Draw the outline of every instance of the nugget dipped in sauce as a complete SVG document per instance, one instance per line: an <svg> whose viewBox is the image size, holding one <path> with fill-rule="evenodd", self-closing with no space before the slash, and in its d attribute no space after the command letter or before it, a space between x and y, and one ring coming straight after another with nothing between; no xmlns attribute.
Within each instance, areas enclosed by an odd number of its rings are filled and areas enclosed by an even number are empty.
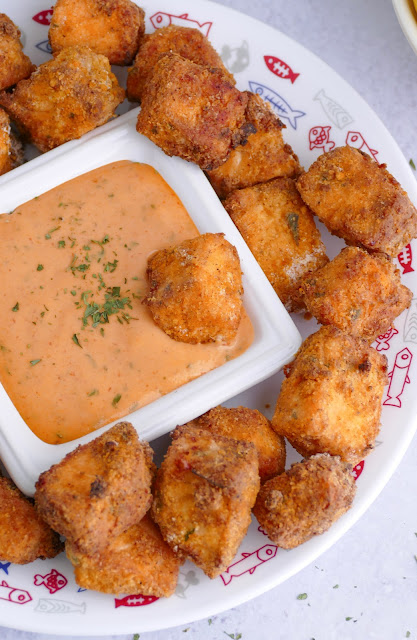
<svg viewBox="0 0 417 640"><path fill-rule="evenodd" d="M258 461L255 446L247 442L240 442L202 429L186 426L177 428L173 434L173 441L157 474L154 489L154 500L152 508L152 516L159 526L164 539L179 554L190 559L211 578L215 578L230 564L250 524L250 514L259 489Z"/></svg>
<svg viewBox="0 0 417 640"><path fill-rule="evenodd" d="M174 593L177 583L181 560L163 539L159 530L149 516L145 515L141 521L109 541L108 546L99 552L90 556L82 553L67 540L65 547L67 555L74 567L74 572L76 583L83 588L111 594L130 593L139 593L143 595L151 595L159 597L168 597Z"/></svg>
<svg viewBox="0 0 417 640"><path fill-rule="evenodd" d="M268 104L257 94L246 92L248 96L248 104L246 112L246 118L256 131L243 143L232 150L229 157L223 165L206 173L218 196L223 199L236 189L241 189L279 177L297 177L302 171L297 157L290 146L283 141L282 130L285 126L273 112Z"/></svg>
<svg viewBox="0 0 417 640"><path fill-rule="evenodd" d="M6 89L17 83L21 80L29 77L35 67L27 56L23 52L23 48L20 40L21 34L20 30L6 14L0 12L0 90Z"/></svg>
<svg viewBox="0 0 417 640"><path fill-rule="evenodd" d="M227 158L232 148L243 142L254 129L253 125L246 122L245 113L248 100L247 94L239 92L225 77L222 70L203 67L174 53L166 53L159 58L142 93L141 110L139 114L136 127L138 132L144 134L170 156L174 155L195 163L206 170L220 166Z"/></svg>
<svg viewBox="0 0 417 640"><path fill-rule="evenodd" d="M243 407L229 408L219 406L212 409L188 424L235 440L253 443L258 454L259 472L260 479L262 483L274 476L282 473L285 469L286 451L284 438L275 433L269 421L259 411Z"/></svg>
<svg viewBox="0 0 417 640"><path fill-rule="evenodd" d="M389 328L396 317L410 305L413 292L401 284L399 271L384 253L369 254L358 247L347 247L333 260L313 274L306 277L300 287L307 308L320 323L326 325L333 325L345 332L357 337L361 337L371 342L379 335L384 334Z"/></svg>
<svg viewBox="0 0 417 640"><path fill-rule="evenodd" d="M355 494L356 488L350 465L346 464L338 457L334 457L327 454L317 454L306 460L293 464L288 471L270 480L261 487L253 511L261 526L272 542L285 549L291 549L328 530L333 523L350 508Z"/></svg>
<svg viewBox="0 0 417 640"><path fill-rule="evenodd" d="M12 93L0 92L0 103L19 127L41 151L48 151L70 140L78 138L89 131L105 123L114 116L114 111L124 98L124 90L119 86L116 78L110 69L109 62L105 57L95 53L85 46L66 48L53 59L39 66L29 79L20 81Z"/></svg>
<svg viewBox="0 0 417 640"><path fill-rule="evenodd" d="M13 134L11 130L9 117L5 111L0 108L0 175L2 175L22 164L23 160L23 148L19 139Z"/></svg>
<svg viewBox="0 0 417 640"><path fill-rule="evenodd" d="M162 54L170 52L178 54L182 57L204 67L216 68L222 71L227 81L234 85L235 81L232 74L226 69L219 55L208 40L199 30L175 25L168 26L156 29L153 33L145 35L142 40L132 68L129 69L127 81L127 95L129 100L140 102L143 94L150 79L155 65Z"/></svg>
<svg viewBox="0 0 417 640"><path fill-rule="evenodd" d="M60 462L41 474L36 486L35 501L40 514L54 529L66 537L74 548L83 553L90 554L97 553L109 544L110 540L141 520L151 505L152 499L150 486L154 472L154 466L152 462L152 450L146 442L140 442L136 432L130 423L121 422L88 444L78 446Z"/></svg>
<svg viewBox="0 0 417 640"><path fill-rule="evenodd" d="M302 345L293 361L284 370L286 377L283 381L272 421L273 428L281 435L286 437L297 451L305 457L318 453L327 453L340 456L342 460L354 465L361 461L371 450L379 430L382 398L387 379L387 361L385 356L369 346L366 340L345 334L335 327L326 326L308 337Z"/></svg>
<svg viewBox="0 0 417 640"><path fill-rule="evenodd" d="M138 49L140 40L145 32L144 11L133 2L129 0L57 0L54 7L48 36L53 53L55 54L70 46L86 45L99 54L106 56L111 64L118 65L127 65L131 63Z"/></svg>
<svg viewBox="0 0 417 640"><path fill-rule="evenodd" d="M8 478L0 477L0 560L17 564L24 564L32 562L37 559L53 558L63 550L64 546L58 534L49 527L41 518L31 501L27 499Z"/></svg>
<svg viewBox="0 0 417 640"><path fill-rule="evenodd" d="M241 317L243 290L239 257L235 247L228 242L221 233L215 234L207 233L170 248L157 251L148 260L147 276L149 283L149 292L144 302L149 308L155 323L174 340L191 343L220 342L229 345L236 336Z"/></svg>
<svg viewBox="0 0 417 640"><path fill-rule="evenodd" d="M320 156L311 166L307 172L298 179L297 186L304 201L327 227L331 233L345 239L347 243L364 247L370 251L381 251L393 257L413 238L417 237L417 210L410 201L406 193L392 175L386 170L385 165L380 165L366 154L349 146L337 148Z"/></svg>
<svg viewBox="0 0 417 640"><path fill-rule="evenodd" d="M269 182L235 191L229 195L223 204L282 302L289 311L298 311L305 306L299 290L302 279L305 275L328 263L324 244L317 229L311 212L301 199L296 189L294 181L289 178L278 178Z"/></svg>

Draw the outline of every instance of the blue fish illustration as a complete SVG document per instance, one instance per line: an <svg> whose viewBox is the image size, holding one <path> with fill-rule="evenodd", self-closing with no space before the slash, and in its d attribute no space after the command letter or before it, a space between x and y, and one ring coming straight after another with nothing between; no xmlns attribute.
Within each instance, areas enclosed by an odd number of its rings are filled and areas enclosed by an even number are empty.
<svg viewBox="0 0 417 640"><path fill-rule="evenodd" d="M43 40L45 41L38 42L36 45L37 48L43 52L48 54L52 54L52 50L48 40Z"/></svg>
<svg viewBox="0 0 417 640"><path fill-rule="evenodd" d="M4 570L7 575L8 573L8 569L11 564L10 562L4 562L6 563L0 562L0 569Z"/></svg>
<svg viewBox="0 0 417 640"><path fill-rule="evenodd" d="M252 92L261 96L264 100L268 101L276 112L280 119L284 119L288 120L293 129L297 129L297 119L305 115L305 112L298 110L294 110L285 99L273 90L266 86L257 82L249 81L249 87Z"/></svg>

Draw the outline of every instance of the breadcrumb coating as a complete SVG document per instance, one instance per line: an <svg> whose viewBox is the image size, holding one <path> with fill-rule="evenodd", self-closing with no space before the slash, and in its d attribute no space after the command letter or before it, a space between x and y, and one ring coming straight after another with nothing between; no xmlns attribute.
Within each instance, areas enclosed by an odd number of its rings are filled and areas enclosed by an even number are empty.
<svg viewBox="0 0 417 640"><path fill-rule="evenodd" d="M23 53L23 48L20 40L21 34L20 30L6 14L0 12L0 90L6 89L16 84L21 80L29 77L36 67L31 62L28 56Z"/></svg>

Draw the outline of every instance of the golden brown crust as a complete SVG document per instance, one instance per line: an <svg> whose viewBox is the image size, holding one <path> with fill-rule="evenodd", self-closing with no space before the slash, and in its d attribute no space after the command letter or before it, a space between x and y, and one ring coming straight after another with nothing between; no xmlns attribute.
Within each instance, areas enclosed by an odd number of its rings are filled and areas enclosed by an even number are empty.
<svg viewBox="0 0 417 640"><path fill-rule="evenodd" d="M385 254L369 254L360 248L347 247L327 265L305 278L301 286L301 290L307 308L320 323L326 325L331 324L345 332L357 337L361 337L371 342L379 335L384 334L390 327L395 318L410 305L412 298L412 291L401 284L399 271Z"/></svg>
<svg viewBox="0 0 417 640"><path fill-rule="evenodd" d="M230 344L236 336L241 318L243 292L240 263L236 249L224 238L224 234L215 234L207 233L182 243L174 247L158 251L149 258L147 273L150 289L144 302L149 308L155 322L167 335L176 340L189 343L220 342Z"/></svg>
<svg viewBox="0 0 417 640"><path fill-rule="evenodd" d="M219 55L205 36L196 29L172 25L157 29L154 33L145 35L142 40L133 66L129 71L127 81L127 94L129 100L140 102L144 90L152 74L155 65L162 54L170 52L178 54L182 57L204 67L220 69L228 82L234 85L235 81L233 76L225 67Z"/></svg>
<svg viewBox="0 0 417 640"><path fill-rule="evenodd" d="M21 34L18 28L6 14L0 12L0 90L7 89L21 80L29 77L35 67L24 53L20 39Z"/></svg>
<svg viewBox="0 0 417 640"><path fill-rule="evenodd" d="M299 463L293 464L289 470L264 484L259 493L253 511L262 527L272 542L285 549L291 549L328 530L333 523L350 508L355 494L356 488L350 465L345 464L337 457L333 457L327 454L319 454Z"/></svg>
<svg viewBox="0 0 417 640"><path fill-rule="evenodd" d="M285 370L287 377L283 382L272 421L273 428L280 434L287 438L295 449L305 457L324 452L339 456L345 461L354 465L361 461L371 450L379 430L382 398L387 379L387 364L386 357L371 347L365 340L344 334L337 327L326 326L308 337L302 345L294 360Z"/></svg>
<svg viewBox="0 0 417 640"><path fill-rule="evenodd" d="M2 477L0 481L0 560L17 564L24 564L32 562L37 559L53 558L63 550L64 546L61 542L58 534L54 531L41 519L32 502L27 499L9 479Z"/></svg>
<svg viewBox="0 0 417 640"><path fill-rule="evenodd" d="M124 98L124 90L119 86L106 58L91 51L87 46L66 48L53 59L39 66L29 79L20 81L12 93L0 92L0 103L17 123L19 127L41 151L47 151L84 134L111 119L117 106Z"/></svg>
<svg viewBox="0 0 417 640"><path fill-rule="evenodd" d="M129 0L57 0L53 12L49 33L49 40L53 53L55 54L70 46L86 45L99 54L106 56L111 64L118 65L130 65L138 49L140 41L145 31L144 11L133 2Z"/></svg>
<svg viewBox="0 0 417 640"><path fill-rule="evenodd" d="M325 250L311 212L301 199L295 187L294 181L289 178L278 178L269 182L233 192L226 199L223 204L279 297L289 311L297 311L303 308L304 304L299 290L302 279L306 274L316 270L328 262Z"/></svg>
<svg viewBox="0 0 417 640"><path fill-rule="evenodd" d="M313 211L332 233L343 238L350 244L361 246L371 251L381 251L393 257L413 238L417 237L417 211L410 201L406 193L392 175L386 170L385 165L379 165L366 154L348 146L337 148L320 156L312 165L308 171L298 179L297 186L303 199Z"/></svg>
<svg viewBox="0 0 417 640"><path fill-rule="evenodd" d="M74 547L87 554L95 553L102 549L115 537L140 520L149 508L152 502L151 483L154 472L154 466L152 462L152 451L147 443L139 441L136 431L129 422L121 422L88 444L79 446L60 462L41 474L36 486L35 500L40 514L52 527L67 538Z"/></svg>

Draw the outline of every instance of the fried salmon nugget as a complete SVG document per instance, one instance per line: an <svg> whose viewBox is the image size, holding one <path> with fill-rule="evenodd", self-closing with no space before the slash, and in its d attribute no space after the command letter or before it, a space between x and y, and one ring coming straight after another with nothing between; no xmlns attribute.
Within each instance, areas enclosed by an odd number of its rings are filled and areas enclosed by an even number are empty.
<svg viewBox="0 0 417 640"><path fill-rule="evenodd" d="M250 523L250 514L259 489L258 461L255 446L247 442L241 442L200 429L186 426L175 429L173 441L157 474L155 483L152 516L159 526L163 537L175 552L190 559L211 578L215 578L228 566L235 555Z"/></svg>
<svg viewBox="0 0 417 640"><path fill-rule="evenodd" d="M253 126L244 119L248 98L246 94L238 91L225 77L221 70L203 67L174 53L168 53L161 56L155 66L142 94L141 110L139 114L136 127L138 132L144 134L170 156L174 155L197 164L203 169L212 169L222 164L227 158L232 148L242 142L253 130Z"/></svg>
<svg viewBox="0 0 417 640"><path fill-rule="evenodd" d="M317 454L306 460L293 464L287 472L273 478L263 485L258 495L253 511L261 526L272 542L284 549L292 549L312 538L327 531L333 523L351 507L356 491L354 478L351 472L351 466L341 461L339 457L333 457L327 454Z"/></svg>
<svg viewBox="0 0 417 640"><path fill-rule="evenodd" d="M97 553L107 545L111 538L118 535L140 520L149 508L152 502L151 483L154 472L154 466L152 462L152 450L146 442L140 442L136 432L130 423L121 422L88 444L80 445L60 462L41 474L36 485L35 501L42 517L57 531L69 539L73 547L87 554Z"/></svg>
<svg viewBox="0 0 417 640"><path fill-rule="evenodd" d="M371 251L380 251L394 257L413 238L417 237L417 211L400 185L386 169L386 165L380 165L366 154L350 146L336 148L320 156L311 166L309 170L298 179L297 186L303 199L318 217L327 227L332 234L344 238L348 244L359 245Z"/></svg>
<svg viewBox="0 0 417 640"><path fill-rule="evenodd" d="M129 0L57 0L54 9L48 36L53 53L55 54L70 46L86 45L99 54L106 56L111 64L118 65L129 65L134 58L145 30L144 11L133 2Z"/></svg>
<svg viewBox="0 0 417 640"><path fill-rule="evenodd" d="M218 341L225 344L230 344L236 336L242 313L242 299L243 291L240 262L236 248L227 241L222 233L216 234L207 233L192 239L187 240L176 246L158 251L151 256L148 261L147 275L149 283L149 292L144 302L149 308L155 323L168 335L175 340L194 344Z"/></svg>
<svg viewBox="0 0 417 640"><path fill-rule="evenodd" d="M345 334L335 327L326 326L307 338L296 355L295 360L284 369L286 377L283 381L272 421L273 428L281 435L286 437L297 451L305 457L326 452L354 465L361 461L371 450L380 427L381 403L385 386L388 382L386 357L370 346L366 340Z"/></svg>
<svg viewBox="0 0 417 640"><path fill-rule="evenodd" d="M233 149L225 163L213 170L206 173L219 198L223 199L234 190L249 187L277 177L297 177L302 171L297 157L290 146L283 141L282 130L285 126L273 112L268 104L259 95L248 92L248 104L246 112L246 118L256 131L242 144Z"/></svg>
<svg viewBox="0 0 417 640"><path fill-rule="evenodd" d="M229 408L219 406L212 409L188 424L235 440L253 443L258 454L259 472L260 479L262 483L274 476L282 473L285 469L286 451L284 438L276 434L267 418L259 411L243 407Z"/></svg>
<svg viewBox="0 0 417 640"><path fill-rule="evenodd" d="M147 514L142 520L111 540L106 548L96 554L89 556L78 551L72 544L67 541L65 547L67 555L74 567L74 572L76 583L83 588L111 594L130 593L139 593L143 595L151 595L159 597L168 597L174 594L177 583L180 566L182 562L163 539L159 530Z"/></svg>
<svg viewBox="0 0 417 640"><path fill-rule="evenodd" d="M168 26L156 29L154 33L145 35L141 41L133 66L129 71L127 81L127 95L129 100L140 102L147 83L152 75L153 69L159 58L164 53L173 52L184 58L204 67L220 69L229 83L235 84L234 76L225 68L219 55L205 36L199 30L175 25Z"/></svg>
<svg viewBox="0 0 417 640"><path fill-rule="evenodd" d="M119 86L116 78L111 71L107 58L95 53L85 46L66 48L53 59L39 66L29 79L20 81L12 93L4 91L0 93L0 103L6 110L19 127L41 151L48 151L70 140L78 138L89 131L105 123L113 117L115 108L124 100L124 90Z"/></svg>
<svg viewBox="0 0 417 640"><path fill-rule="evenodd" d="M334 325L346 333L371 341L388 330L396 317L410 305L413 293L405 286L401 284L399 271L385 254L368 254L365 250L355 247L347 247L333 260L313 274L306 277L301 286L301 290L307 308L320 323L326 325Z"/></svg>
<svg viewBox="0 0 417 640"><path fill-rule="evenodd" d="M223 204L271 284L288 311L298 311L305 306L299 290L302 279L305 275L328 263L325 249L311 212L301 199L298 193L293 180L289 178L277 178L269 182L235 191L229 195Z"/></svg>
<svg viewBox="0 0 417 640"><path fill-rule="evenodd" d="M27 56L23 52L23 48L20 41L21 33L17 26L13 22L6 14L0 12L0 90L6 89L17 83L21 80L29 77L35 67Z"/></svg>
<svg viewBox="0 0 417 640"><path fill-rule="evenodd" d="M2 175L22 164L23 160L23 148L21 143L11 130L9 117L5 111L0 108L0 175Z"/></svg>
<svg viewBox="0 0 417 640"><path fill-rule="evenodd" d="M8 478L0 477L0 560L17 564L24 564L32 562L37 559L53 558L63 550L64 546L60 541L59 535L48 526L41 518L31 501L27 499Z"/></svg>

